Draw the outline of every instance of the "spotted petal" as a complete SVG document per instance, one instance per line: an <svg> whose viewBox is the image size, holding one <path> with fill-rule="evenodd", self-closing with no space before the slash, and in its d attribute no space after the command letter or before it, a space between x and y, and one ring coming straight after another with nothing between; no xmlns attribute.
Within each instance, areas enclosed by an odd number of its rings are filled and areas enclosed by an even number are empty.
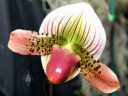
<svg viewBox="0 0 128 96"><path fill-rule="evenodd" d="M54 38L52 37L43 37L43 35L39 36L37 32L33 32L28 30L16 29L18 30L13 30L15 31L11 32L9 41L8 46L11 50L17 53L25 55L46 55L51 54L51 50L54 43L56 42L55 37Z"/></svg>
<svg viewBox="0 0 128 96"><path fill-rule="evenodd" d="M120 88L120 84L118 79L114 72L110 69L104 64L100 63L96 63L94 68L92 69L94 70L90 70L87 68L81 70L81 74L83 74L84 78L92 85L101 91L105 93L111 93L119 89Z"/></svg>

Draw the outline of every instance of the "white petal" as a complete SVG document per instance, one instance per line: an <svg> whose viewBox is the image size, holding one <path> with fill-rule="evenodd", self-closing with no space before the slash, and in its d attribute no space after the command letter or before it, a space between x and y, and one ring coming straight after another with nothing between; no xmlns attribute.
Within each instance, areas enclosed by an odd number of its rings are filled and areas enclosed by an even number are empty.
<svg viewBox="0 0 128 96"><path fill-rule="evenodd" d="M71 4L66 6L61 7L55 10L48 14L44 20L43 21L40 27L40 31L39 29L40 34L58 34L60 35L64 33L64 37L65 35L68 39L70 41L74 43L75 42L76 44L76 42L83 46L85 48L90 52L91 55L92 53L95 59L99 59L100 56L105 46L106 40L105 32L100 20L99 19L97 15L95 13L93 9L89 4L85 3L82 2L82 3ZM46 65L48 61L46 58L48 56L42 56L42 63L45 71L46 68ZM79 38L83 37L82 38L82 39ZM79 73L77 72L76 72L77 74ZM78 25L77 23L78 21Z"/></svg>

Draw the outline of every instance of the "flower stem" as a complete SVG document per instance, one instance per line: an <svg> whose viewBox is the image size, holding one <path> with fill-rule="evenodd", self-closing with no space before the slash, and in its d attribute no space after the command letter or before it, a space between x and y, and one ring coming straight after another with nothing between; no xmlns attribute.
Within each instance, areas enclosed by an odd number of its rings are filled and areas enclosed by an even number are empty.
<svg viewBox="0 0 128 96"><path fill-rule="evenodd" d="M53 85L54 84L50 83L49 92L49 96L53 96Z"/></svg>

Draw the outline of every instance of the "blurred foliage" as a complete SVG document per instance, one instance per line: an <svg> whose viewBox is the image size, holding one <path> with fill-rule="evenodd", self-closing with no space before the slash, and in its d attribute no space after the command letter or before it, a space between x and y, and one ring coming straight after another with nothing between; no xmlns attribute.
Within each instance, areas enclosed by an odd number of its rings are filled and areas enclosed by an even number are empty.
<svg viewBox="0 0 128 96"><path fill-rule="evenodd" d="M85 96L83 92L81 90L77 90L73 92L75 93L74 94L77 96Z"/></svg>

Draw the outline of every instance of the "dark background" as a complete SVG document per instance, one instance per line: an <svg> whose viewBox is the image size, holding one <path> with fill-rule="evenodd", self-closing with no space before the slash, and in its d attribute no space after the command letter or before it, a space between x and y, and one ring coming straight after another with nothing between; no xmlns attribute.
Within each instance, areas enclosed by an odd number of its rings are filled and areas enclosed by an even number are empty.
<svg viewBox="0 0 128 96"><path fill-rule="evenodd" d="M34 30L38 32L41 23L46 15L42 7L42 2L39 0L0 0L0 96L48 96L49 94L49 88L50 84L47 80L42 67L40 57L38 56L25 56L14 53L8 49L7 45L8 43L10 32L16 29ZM52 88L54 96L76 96L73 91L80 87L79 83L78 78L74 79L74 80L64 84L58 85L53 85L53 88ZM28 73L29 71L30 82L27 86L25 79Z"/></svg>

